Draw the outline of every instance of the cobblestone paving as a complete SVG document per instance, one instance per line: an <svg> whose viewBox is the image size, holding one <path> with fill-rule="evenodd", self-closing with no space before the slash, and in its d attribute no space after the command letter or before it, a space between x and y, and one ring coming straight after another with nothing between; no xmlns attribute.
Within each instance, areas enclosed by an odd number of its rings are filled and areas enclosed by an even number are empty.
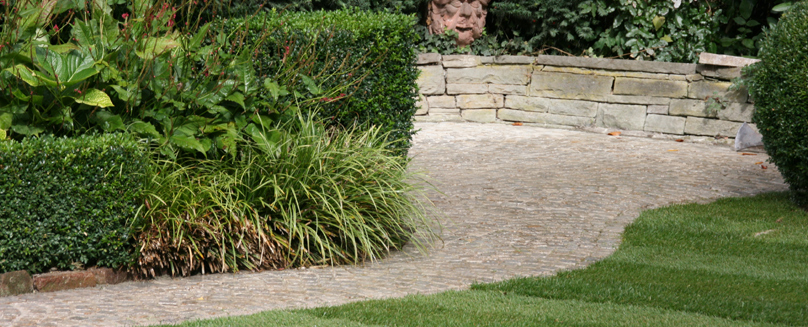
<svg viewBox="0 0 808 327"><path fill-rule="evenodd" d="M625 137L523 126L461 123L419 123L412 155L414 169L425 170L442 193L430 196L443 214L442 242L437 242L426 256L412 250L396 254L380 262L358 266L198 276L180 279L163 278L145 282L129 282L117 285L52 293L39 293L0 298L0 326L91 326L142 325L254 313L269 309L332 305L373 298L383 298L467 288L473 282L493 282L516 276L549 275L561 270L579 267L609 255L618 246L620 231L644 209L682 202L702 201L729 196L742 196L787 189L773 165L764 171L756 162L765 161L766 155L744 156L722 146Z"/></svg>

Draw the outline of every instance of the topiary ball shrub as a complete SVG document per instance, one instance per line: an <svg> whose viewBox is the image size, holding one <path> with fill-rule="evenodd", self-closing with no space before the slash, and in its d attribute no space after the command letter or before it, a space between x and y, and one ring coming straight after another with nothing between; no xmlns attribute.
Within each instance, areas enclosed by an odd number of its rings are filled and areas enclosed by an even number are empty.
<svg viewBox="0 0 808 327"><path fill-rule="evenodd" d="M795 3L790 10L783 15L779 23L772 29L767 32L763 40L759 56L762 61L745 70L750 76L748 83L751 96L755 99L756 112L753 119L763 136L763 142L772 163L776 164L785 180L790 186L795 202L802 207L808 206L808 2Z"/></svg>

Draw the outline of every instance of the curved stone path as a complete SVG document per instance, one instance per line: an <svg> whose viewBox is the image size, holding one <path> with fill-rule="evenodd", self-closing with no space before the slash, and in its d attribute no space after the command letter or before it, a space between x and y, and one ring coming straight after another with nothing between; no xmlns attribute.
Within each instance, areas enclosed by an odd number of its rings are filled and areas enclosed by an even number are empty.
<svg viewBox="0 0 808 327"><path fill-rule="evenodd" d="M609 255L618 245L620 232L644 209L680 202L702 201L727 196L742 196L787 189L774 166L765 170L755 163L765 161L766 155L743 156L723 146L604 135L574 131L494 124L450 123L419 123L412 155L414 168L427 171L437 187L444 193L431 195L438 209L444 212L443 242L436 243L426 256L414 251L398 253L383 261L358 267L354 266L198 276L180 279L163 278L145 282L129 282L112 286L0 298L0 326L92 326L141 325L253 313L268 309L331 305L360 300L466 288L473 282L492 282L516 276L552 274L560 270L582 266Z"/></svg>

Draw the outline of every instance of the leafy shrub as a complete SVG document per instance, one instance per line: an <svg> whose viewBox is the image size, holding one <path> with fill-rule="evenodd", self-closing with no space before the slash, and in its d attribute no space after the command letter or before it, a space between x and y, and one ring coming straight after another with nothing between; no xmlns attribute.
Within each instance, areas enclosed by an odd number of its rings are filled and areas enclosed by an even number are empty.
<svg viewBox="0 0 808 327"><path fill-rule="evenodd" d="M138 198L143 190L144 174L147 160L141 147L128 134L106 134L97 136L83 136L71 139L47 137L0 142L0 227L0 272L27 270L31 273L39 273L54 267L64 269L71 268L75 263L113 267L131 264L132 259L130 230L128 225L134 217L139 206Z"/></svg>
<svg viewBox="0 0 808 327"><path fill-rule="evenodd" d="M410 184L415 176L407 172L405 160L392 154L387 137L374 127L364 130L351 129L342 131L327 128L311 119L301 119L292 126L281 126L267 134L275 135L275 141L265 140L242 146L239 156L216 160L197 160L181 165L170 162L159 163L148 188L148 211L144 212L137 224L140 255L137 269L144 275L154 275L163 272L179 275L204 272L346 263L381 257L390 250L400 248L418 229L426 230L426 219L418 198L419 186Z"/></svg>
<svg viewBox="0 0 808 327"><path fill-rule="evenodd" d="M763 39L760 54L761 61L747 69L747 73L751 75L747 82L751 95L755 101L756 111L753 119L763 136L763 142L771 161L776 164L786 182L790 185L794 199L799 205L808 206L808 138L808 2L803 1L795 4L785 13L780 21L772 30L768 31Z"/></svg>
<svg viewBox="0 0 808 327"><path fill-rule="evenodd" d="M319 109L319 115L333 126L375 125L381 128L382 133L389 133L393 146L401 153L406 153L413 133L412 117L415 112L417 70L414 66L415 57L414 46L418 36L414 29L415 18L403 15L346 10L329 12L295 12L282 14L275 11L261 13L253 19L232 20L224 23L228 30L247 25L250 30L246 42L260 45L258 58L255 62L256 75L280 82L289 89L287 97L292 97L299 90L306 89L314 94L323 89L345 89L336 96L319 95L323 105ZM270 102L278 100L278 93L274 93ZM301 73L312 77L308 79L297 76Z"/></svg>

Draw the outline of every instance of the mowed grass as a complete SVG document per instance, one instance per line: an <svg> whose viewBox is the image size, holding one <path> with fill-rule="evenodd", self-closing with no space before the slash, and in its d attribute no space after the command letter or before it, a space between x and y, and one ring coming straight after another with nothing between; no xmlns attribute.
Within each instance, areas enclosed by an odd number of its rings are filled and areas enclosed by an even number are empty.
<svg viewBox="0 0 808 327"><path fill-rule="evenodd" d="M520 278L492 284L476 284L472 290L386 300L367 301L332 307L286 311L268 311L259 314L185 323L181 326L593 326L798 326L808 324L808 214L792 205L786 193L772 193L749 198L723 199L707 205L692 204L678 205L647 211L626 229L621 246L615 254L584 269L562 272L552 277Z"/></svg>

